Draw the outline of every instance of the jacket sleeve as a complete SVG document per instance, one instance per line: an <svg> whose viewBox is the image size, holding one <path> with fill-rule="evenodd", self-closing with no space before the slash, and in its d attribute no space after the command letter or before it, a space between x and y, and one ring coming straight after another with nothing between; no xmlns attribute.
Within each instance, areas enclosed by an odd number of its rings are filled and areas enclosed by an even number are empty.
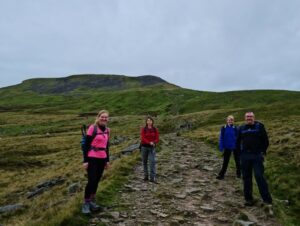
<svg viewBox="0 0 300 226"><path fill-rule="evenodd" d="M223 128L225 127L222 127L220 131L219 140L219 150L222 152L224 149L224 129Z"/></svg>
<svg viewBox="0 0 300 226"><path fill-rule="evenodd" d="M109 162L110 160L110 155L109 151L110 145L110 135L111 133L110 128L107 128L108 132L108 139L106 147L106 151L107 157L106 158L106 162Z"/></svg>
<svg viewBox="0 0 300 226"><path fill-rule="evenodd" d="M110 157L109 152L110 143L108 140L106 148L107 157L106 160L108 163L110 161Z"/></svg>
<svg viewBox="0 0 300 226"><path fill-rule="evenodd" d="M236 145L236 149L239 153L241 150L241 127L239 127L237 131L237 136Z"/></svg>
<svg viewBox="0 0 300 226"><path fill-rule="evenodd" d="M90 148L92 140L93 140L93 137L88 135L87 134L85 144L83 148L83 162L88 162L88 152Z"/></svg>
<svg viewBox="0 0 300 226"><path fill-rule="evenodd" d="M262 144L263 150L261 151L265 154L266 154L269 144L269 139L267 133L263 124L260 124L261 133L262 139Z"/></svg>

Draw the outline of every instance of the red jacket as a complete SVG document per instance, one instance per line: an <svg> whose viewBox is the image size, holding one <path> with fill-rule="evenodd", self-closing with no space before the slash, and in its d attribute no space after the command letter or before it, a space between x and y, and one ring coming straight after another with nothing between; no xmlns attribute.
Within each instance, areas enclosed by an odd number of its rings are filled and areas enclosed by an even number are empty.
<svg viewBox="0 0 300 226"><path fill-rule="evenodd" d="M150 146L150 142L154 142L156 145L159 141L159 134L157 128L153 127L150 129L147 127L145 127L141 129L141 141L142 145L149 146Z"/></svg>

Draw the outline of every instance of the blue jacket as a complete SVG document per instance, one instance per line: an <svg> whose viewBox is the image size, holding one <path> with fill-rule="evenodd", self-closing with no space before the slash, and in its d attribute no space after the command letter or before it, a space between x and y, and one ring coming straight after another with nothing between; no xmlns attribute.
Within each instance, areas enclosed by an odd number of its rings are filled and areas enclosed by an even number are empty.
<svg viewBox="0 0 300 226"><path fill-rule="evenodd" d="M219 147L220 151L223 151L225 149L229 149L231 150L236 149L238 130L236 126L232 126L226 125L221 128L219 140Z"/></svg>

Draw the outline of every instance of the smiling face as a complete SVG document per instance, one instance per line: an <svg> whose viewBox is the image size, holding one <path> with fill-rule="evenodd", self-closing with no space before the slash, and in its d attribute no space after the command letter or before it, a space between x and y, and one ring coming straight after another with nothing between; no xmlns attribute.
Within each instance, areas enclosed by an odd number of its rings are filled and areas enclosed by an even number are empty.
<svg viewBox="0 0 300 226"><path fill-rule="evenodd" d="M101 114L98 118L98 124L104 126L106 126L109 118L107 117L109 117L108 113L105 112Z"/></svg>
<svg viewBox="0 0 300 226"><path fill-rule="evenodd" d="M253 112L248 112L245 114L245 118L246 124L251 125L253 125L255 121L255 116Z"/></svg>
<svg viewBox="0 0 300 226"><path fill-rule="evenodd" d="M230 125L230 126L234 124L234 118L232 117L227 117L227 121L226 119L228 125Z"/></svg>

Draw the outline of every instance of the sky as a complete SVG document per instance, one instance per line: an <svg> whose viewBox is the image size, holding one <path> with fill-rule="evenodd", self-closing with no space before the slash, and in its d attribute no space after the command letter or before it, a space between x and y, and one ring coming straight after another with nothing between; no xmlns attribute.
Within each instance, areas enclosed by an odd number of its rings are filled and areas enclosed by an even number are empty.
<svg viewBox="0 0 300 226"><path fill-rule="evenodd" d="M117 74L133 76L146 75L155 75L181 87L198 90L219 91L254 89L273 89L300 90L300 0L250 0L246 1L234 0L187 0L83 0L0 0L0 87L17 84L29 78L54 77L63 77L75 74Z"/></svg>

